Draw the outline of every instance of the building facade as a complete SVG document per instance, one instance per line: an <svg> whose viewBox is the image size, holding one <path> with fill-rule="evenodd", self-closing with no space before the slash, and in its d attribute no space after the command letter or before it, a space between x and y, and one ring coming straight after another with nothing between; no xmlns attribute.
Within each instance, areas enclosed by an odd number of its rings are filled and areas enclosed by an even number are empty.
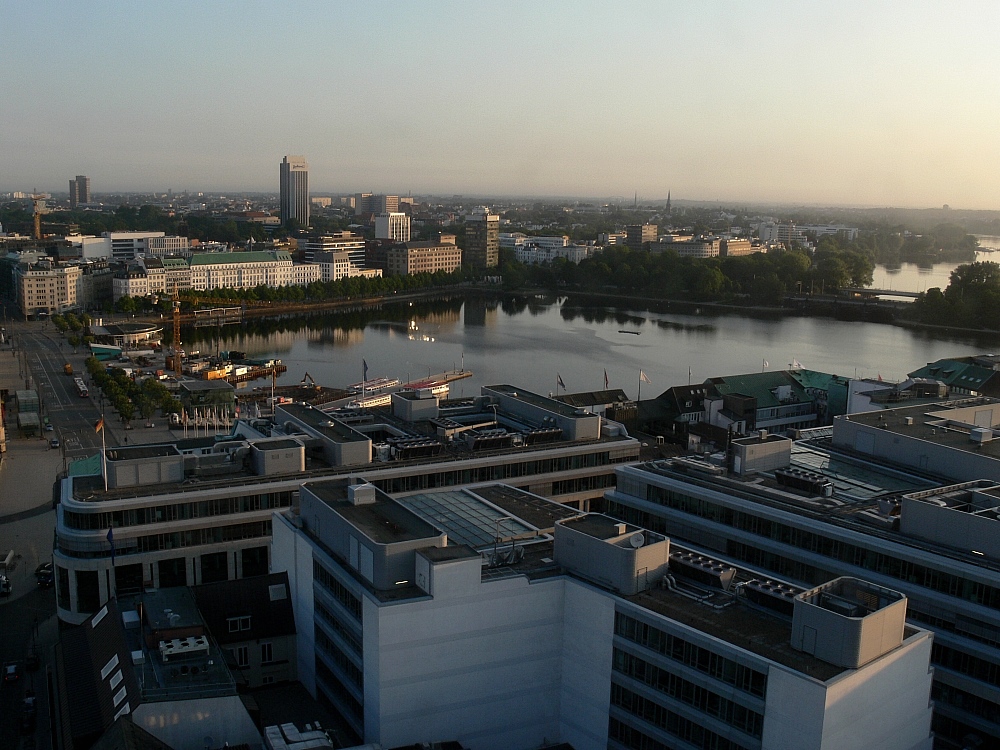
<svg viewBox="0 0 1000 750"><path fill-rule="evenodd" d="M274 568L288 571L297 622L301 623L298 674L306 689L334 705L366 742L398 747L443 736L486 750L537 747L560 741L580 750L685 747L741 749L792 748L827 750L876 747L930 750L930 634L904 625L906 598L895 591L847 577L810 590L788 586L782 600L751 596L731 581L764 584L754 572L673 544L667 537L599 514L566 514L563 507L497 485L392 499L368 485L342 481L303 484L300 511L274 514Z"/></svg>
<svg viewBox="0 0 1000 750"><path fill-rule="evenodd" d="M493 214L488 209L483 209L465 217L465 228L466 232L463 262L466 267L478 269L484 269L496 267L499 261L499 215Z"/></svg>
<svg viewBox="0 0 1000 750"><path fill-rule="evenodd" d="M308 165L304 156L285 156L280 165L279 172L280 194L280 220L284 224L293 218L298 222L299 226L303 228L309 226L310 210L308 179Z"/></svg>
<svg viewBox="0 0 1000 750"><path fill-rule="evenodd" d="M462 250L453 244L443 244L435 242L409 242L390 247L387 252L387 274L392 275L410 275L419 273L452 272L462 267Z"/></svg>
<svg viewBox="0 0 1000 750"><path fill-rule="evenodd" d="M80 204L86 204L91 202L91 195L90 186L91 182L89 177L78 174L75 178L69 181L69 198L71 207L75 208Z"/></svg>
<svg viewBox="0 0 1000 750"><path fill-rule="evenodd" d="M631 250L640 250L650 243L657 241L658 235L658 225L646 223L641 225L630 225L626 227L625 237L625 243Z"/></svg>
<svg viewBox="0 0 1000 750"><path fill-rule="evenodd" d="M405 213L381 213L375 217L375 238L391 240L398 243L410 242L410 217Z"/></svg>

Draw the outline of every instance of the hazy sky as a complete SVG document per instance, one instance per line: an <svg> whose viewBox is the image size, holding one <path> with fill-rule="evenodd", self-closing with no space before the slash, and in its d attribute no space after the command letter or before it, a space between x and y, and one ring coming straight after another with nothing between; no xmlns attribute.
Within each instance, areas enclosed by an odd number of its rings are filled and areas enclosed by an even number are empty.
<svg viewBox="0 0 1000 750"><path fill-rule="evenodd" d="M368 190L399 193L624 196L710 200L1000 208L1000 2L599 2L536 0L529 2L92 2L0 0L0 189L66 191L68 178L86 173L94 190L278 190L278 164L284 154L304 154L310 165L310 187L314 193Z"/></svg>

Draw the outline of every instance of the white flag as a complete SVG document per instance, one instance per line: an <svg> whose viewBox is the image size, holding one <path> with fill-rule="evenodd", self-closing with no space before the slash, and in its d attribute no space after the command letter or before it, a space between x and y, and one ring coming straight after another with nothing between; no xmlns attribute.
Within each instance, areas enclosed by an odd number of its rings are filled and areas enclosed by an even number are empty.
<svg viewBox="0 0 1000 750"><path fill-rule="evenodd" d="M651 381L645 374L641 369L640 372L639 376L640 382L644 382L650 384L651 384Z"/></svg>
<svg viewBox="0 0 1000 750"><path fill-rule="evenodd" d="M793 358L792 368L800 369L803 367L801 363L796 359Z"/></svg>
<svg viewBox="0 0 1000 750"><path fill-rule="evenodd" d="M765 360L763 360L763 367L767 368L769 365L769 363Z"/></svg>

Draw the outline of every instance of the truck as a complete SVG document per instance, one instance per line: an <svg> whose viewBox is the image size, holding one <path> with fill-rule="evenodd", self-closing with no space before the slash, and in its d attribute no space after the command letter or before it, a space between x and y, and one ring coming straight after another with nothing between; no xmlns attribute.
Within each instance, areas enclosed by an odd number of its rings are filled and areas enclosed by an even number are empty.
<svg viewBox="0 0 1000 750"><path fill-rule="evenodd" d="M70 363L66 363L65 365L64 363L64 373L69 376L73 376L73 368L71 364Z"/></svg>

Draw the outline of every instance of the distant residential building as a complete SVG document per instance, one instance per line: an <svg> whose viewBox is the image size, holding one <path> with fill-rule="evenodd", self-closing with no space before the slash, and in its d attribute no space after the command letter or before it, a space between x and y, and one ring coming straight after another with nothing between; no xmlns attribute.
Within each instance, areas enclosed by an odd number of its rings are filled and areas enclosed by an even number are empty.
<svg viewBox="0 0 1000 750"><path fill-rule="evenodd" d="M546 249L567 247L570 243L570 238L567 236L537 236L527 235L518 231L517 233L499 233L499 244L501 248L515 250L519 247L529 244Z"/></svg>
<svg viewBox="0 0 1000 750"><path fill-rule="evenodd" d="M148 254L150 239L166 238L165 232L129 231L105 232L101 236L110 240L110 257L115 260L126 261L132 260L140 256Z"/></svg>
<svg viewBox="0 0 1000 750"><path fill-rule="evenodd" d="M816 235L818 238L827 235L842 235L846 241L854 241L857 237L859 231L857 227L852 227L844 225L809 224L811 225L799 225L799 229L804 232L810 232Z"/></svg>
<svg viewBox="0 0 1000 750"><path fill-rule="evenodd" d="M597 240L599 245L604 245L608 246L613 245L621 245L625 244L627 237L626 233L600 233Z"/></svg>
<svg viewBox="0 0 1000 750"><path fill-rule="evenodd" d="M456 234L438 232L437 235L437 241L441 244L456 244Z"/></svg>
<svg viewBox="0 0 1000 750"><path fill-rule="evenodd" d="M499 262L499 215L492 214L488 209L484 208L465 217L466 232L463 262L466 267L481 269L496 267Z"/></svg>
<svg viewBox="0 0 1000 750"><path fill-rule="evenodd" d="M380 213L375 220L375 238L391 240L398 243L410 242L410 218L407 214L396 212L394 213Z"/></svg>
<svg viewBox="0 0 1000 750"><path fill-rule="evenodd" d="M58 265L49 260L40 260L32 263L19 263L15 269L15 281L18 292L18 306L24 315L41 312L52 314L79 307L80 289L82 285L82 271L79 265Z"/></svg>
<svg viewBox="0 0 1000 750"><path fill-rule="evenodd" d="M720 246L720 255L724 257L732 257L749 255L755 252L760 252L765 249L762 247L755 247L749 239L722 239Z"/></svg>
<svg viewBox="0 0 1000 750"><path fill-rule="evenodd" d="M301 227L309 226L310 210L308 183L308 165L304 156L285 156L280 165L280 218L282 223L286 224L293 217Z"/></svg>
<svg viewBox="0 0 1000 750"><path fill-rule="evenodd" d="M317 253L328 251L340 251L347 252L352 264L360 268L365 266L365 238L349 231L342 231L325 235L299 238L298 242L299 258L306 263L313 262Z"/></svg>
<svg viewBox="0 0 1000 750"><path fill-rule="evenodd" d="M185 237L175 236L162 236L148 238L145 254L151 256L157 257L185 255L190 255L190 246L189 239Z"/></svg>
<svg viewBox="0 0 1000 750"><path fill-rule="evenodd" d="M310 262L319 266L320 270L320 281L327 282L336 281L342 278L349 277L352 266L349 254L345 251L337 251L323 250L314 254Z"/></svg>
<svg viewBox="0 0 1000 750"><path fill-rule="evenodd" d="M69 194L70 204L72 208L76 208L80 204L86 204L91 203L90 178L82 175L77 175L74 179L69 181Z"/></svg>
<svg viewBox="0 0 1000 750"><path fill-rule="evenodd" d="M320 280L320 268L313 264L301 264L295 268L290 254L286 251L253 251L247 252L193 254L190 260L192 289L201 291L219 288L247 289L259 286L279 287L316 281Z"/></svg>
<svg viewBox="0 0 1000 750"><path fill-rule="evenodd" d="M549 263L559 258L563 258L574 264L578 264L590 254L592 247L584 245L539 245L532 242L527 242L514 248L515 259L519 262L527 264L534 264Z"/></svg>
<svg viewBox="0 0 1000 750"><path fill-rule="evenodd" d="M649 243L657 241L658 235L658 225L646 223L641 225L631 225L626 228L626 243L632 250L640 250Z"/></svg>
<svg viewBox="0 0 1000 750"><path fill-rule="evenodd" d="M411 275L419 273L434 273L438 271L452 272L462 267L462 250L455 245L430 242L410 242L391 247L388 251L387 264L387 273L391 275Z"/></svg>
<svg viewBox="0 0 1000 750"><path fill-rule="evenodd" d="M312 204L324 208L329 208L332 204L332 197L313 197L310 199Z"/></svg>
<svg viewBox="0 0 1000 750"><path fill-rule="evenodd" d="M649 247L651 252L656 253L670 250L675 252L682 257L701 258L716 257L720 255L722 241L713 237L698 237L679 241L663 242L663 241L651 243Z"/></svg>

